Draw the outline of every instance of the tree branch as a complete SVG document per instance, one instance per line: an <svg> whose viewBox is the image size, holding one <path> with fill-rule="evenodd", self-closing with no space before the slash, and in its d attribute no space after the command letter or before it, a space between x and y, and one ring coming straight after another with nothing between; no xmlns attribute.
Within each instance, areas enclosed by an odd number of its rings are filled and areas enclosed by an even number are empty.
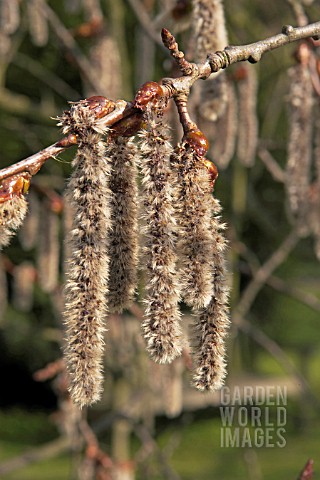
<svg viewBox="0 0 320 480"><path fill-rule="evenodd" d="M188 95L194 82L200 79L206 79L213 73L226 68L235 63L242 61L248 61L252 63L258 62L264 53L275 49L296 41L309 38L318 39L320 35L320 22L316 22L305 26L295 28L291 26L284 26L281 33L261 41L246 45L240 46L230 46L225 48L224 51L218 51L207 56L207 60L200 64L190 64L192 72L187 75L185 69L187 62L181 61L181 56L174 38L166 29L164 29L166 40L170 34L170 41L167 46L176 60L183 66L182 76L177 78L165 78L158 83L162 84L162 94L163 98L175 98L182 95ZM20 162L0 170L0 181L16 173L27 172L33 175L39 170L45 161L54 156L75 143L66 137L52 145ZM137 111L133 103L128 103L124 101L117 101L115 110L101 118L97 117L96 126L101 130L114 125L124 119L136 115ZM175 47L170 49L169 45Z"/></svg>

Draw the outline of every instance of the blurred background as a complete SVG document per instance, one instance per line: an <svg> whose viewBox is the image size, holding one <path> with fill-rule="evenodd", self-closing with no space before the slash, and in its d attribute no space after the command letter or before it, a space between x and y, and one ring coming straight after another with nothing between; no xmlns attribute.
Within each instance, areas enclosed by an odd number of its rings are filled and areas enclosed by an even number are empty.
<svg viewBox="0 0 320 480"><path fill-rule="evenodd" d="M312 41L283 47L265 55L258 65L235 65L214 79L195 84L189 103L190 113L210 140L209 158L220 168L214 192L221 202L229 243L228 260L231 289L231 317L233 324L228 341L228 387L258 386L287 388L285 447L221 446L220 394L201 394L190 387L190 358L188 352L168 366L153 364L146 354L139 330L143 312L139 298L122 316L110 315L106 339L105 384L103 400L82 415L69 403L61 351L61 321L64 260L67 254L62 241L70 225L70 213L62 198L74 148L47 162L31 182L28 218L10 245L0 253L0 364L3 379L0 394L0 477L5 480L116 479L253 480L296 479L309 457L315 459L315 471L320 473L320 379L318 374L320 359L320 292L319 269L320 247L320 184L319 47ZM61 138L54 118L68 108L68 103L96 94L129 101L142 83L180 74L161 43L160 31L163 26L172 31L189 60L204 60L207 52L225 48L226 44L248 44L280 32L283 24L301 25L319 20L319 0L237 0L192 2L188 0L0 0L0 169L31 155ZM175 142L182 137L174 110L168 110L167 116ZM183 306L186 326L191 313Z"/></svg>

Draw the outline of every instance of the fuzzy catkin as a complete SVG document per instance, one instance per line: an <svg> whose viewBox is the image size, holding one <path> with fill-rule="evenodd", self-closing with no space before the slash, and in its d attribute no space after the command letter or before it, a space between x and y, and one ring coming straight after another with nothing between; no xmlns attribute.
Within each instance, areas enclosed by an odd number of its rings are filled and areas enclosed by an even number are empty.
<svg viewBox="0 0 320 480"><path fill-rule="evenodd" d="M224 9L222 0L192 0L193 12L192 16L193 20L193 28L195 40L195 51L194 58L198 61L205 60L207 54L219 50L223 50L228 44L228 38L225 23Z"/></svg>
<svg viewBox="0 0 320 480"><path fill-rule="evenodd" d="M197 62L204 61L208 53L224 49L228 44L228 37L225 22L223 0L192 0L193 11L192 15L193 39L194 50L193 57ZM228 102L228 95L227 80L225 72L219 72L219 75L212 75L207 81L202 83L198 88L201 88L199 107L199 117L211 122L217 122L225 112Z"/></svg>
<svg viewBox="0 0 320 480"><path fill-rule="evenodd" d="M219 168L224 169L228 166L234 154L238 125L238 106L234 86L228 81L226 85L228 101L224 112L217 122L213 125L205 121L201 121L200 126L201 130L209 133L209 138L211 145L209 148L210 155Z"/></svg>
<svg viewBox="0 0 320 480"><path fill-rule="evenodd" d="M226 362L225 357L226 353L225 340L230 324L228 313L228 299L229 289L226 278L226 266L225 257L226 241L223 235L225 225L220 223L220 219L218 215L221 209L218 200L212 197L212 205L213 216L211 222L211 228L213 235L213 263L212 263L214 279L213 284L213 295L208 306L200 311L194 321L193 326L194 331L193 342L194 369L193 376L193 384L200 390L217 390L222 387L226 373Z"/></svg>
<svg viewBox="0 0 320 480"><path fill-rule="evenodd" d="M0 205L0 250L9 244L12 236L14 235L16 230L21 226L26 215L28 209L28 205L26 200L24 196L17 196L1 204Z"/></svg>
<svg viewBox="0 0 320 480"><path fill-rule="evenodd" d="M293 219L302 235L306 234L308 229L305 221L308 211L309 204L308 197L308 193L310 182L310 168L312 152L312 135L313 97L313 88L308 67L300 63L289 69L289 77L291 81L289 107L289 117L288 115L289 128L286 175L286 188L289 202L289 206Z"/></svg>
<svg viewBox="0 0 320 480"><path fill-rule="evenodd" d="M169 159L172 148L168 141L167 134L161 121L157 122L149 113L147 120L146 130L141 133L141 164L143 191L145 228L146 243L145 247L147 278L146 283L145 316L142 328L148 351L153 359L160 363L168 363L181 354L181 345L180 338L181 334L179 322L180 314L178 305L180 294L175 268L176 258L174 240L176 226L173 217L172 197L173 193L171 184L172 180L169 163Z"/></svg>
<svg viewBox="0 0 320 480"><path fill-rule="evenodd" d="M101 140L101 136L90 128L90 117L85 105L78 104L72 109L70 118L67 114L60 119L66 133L73 127L79 137L77 154L73 162L73 172L67 187L67 202L70 202L74 213L73 228L70 233L69 244L71 255L67 266L65 292L66 303L64 315L66 334L64 351L70 379L69 388L73 401L81 407L96 402L101 395L103 377L102 367L104 348L104 324L107 308L107 291L109 258L107 254L107 237L110 227L110 194L108 183L111 168L108 160L105 156L105 147Z"/></svg>
<svg viewBox="0 0 320 480"><path fill-rule="evenodd" d="M211 190L207 171L194 151L182 145L172 159L175 174L177 178L175 196L176 213L178 218L179 232L178 250L181 262L181 270L179 278L182 287L183 299L188 305L197 309L207 306L211 300L213 289L212 278L212 250L213 238L211 228Z"/></svg>
<svg viewBox="0 0 320 480"><path fill-rule="evenodd" d="M121 313L126 306L132 301L137 283L138 241L137 208L137 182L136 184L137 170L136 165L137 147L130 139L121 137L110 143L108 150L112 164L112 176L110 181L111 199L111 219L112 225L109 235L109 249L110 263L109 286L108 302L110 312L114 312Z"/></svg>

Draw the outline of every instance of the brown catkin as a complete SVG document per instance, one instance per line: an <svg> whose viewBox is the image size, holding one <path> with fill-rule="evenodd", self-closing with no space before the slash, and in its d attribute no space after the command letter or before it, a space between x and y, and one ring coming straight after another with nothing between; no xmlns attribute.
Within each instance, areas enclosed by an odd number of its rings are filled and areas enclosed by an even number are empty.
<svg viewBox="0 0 320 480"><path fill-rule="evenodd" d="M208 132L211 145L209 149L210 156L220 169L224 169L228 166L234 154L238 125L238 106L234 87L232 83L227 81L227 92L228 100L225 111L218 121L214 125L201 122L200 127L202 130Z"/></svg>
<svg viewBox="0 0 320 480"><path fill-rule="evenodd" d="M227 284L225 257L226 241L223 235L225 225L220 223L219 215L221 208L218 200L212 197L212 210L214 213L211 223L211 228L213 236L213 272L214 276L213 287L213 296L208 306L200 311L194 322L194 338L193 347L194 365L193 384L200 390L219 390L222 386L226 375L225 346L225 340L230 324L228 313L228 300L229 288Z"/></svg>
<svg viewBox="0 0 320 480"><path fill-rule="evenodd" d="M308 221L309 227L314 237L314 243L316 256L320 261L320 116L318 108L315 113L316 117L314 127L314 150L313 154L314 158L314 170L315 178L313 183L309 190L309 196Z"/></svg>
<svg viewBox="0 0 320 480"><path fill-rule="evenodd" d="M169 159L172 149L162 122L158 122L148 113L146 128L141 134L141 162L146 243L145 247L147 278L146 283L145 316L142 328L148 351L153 359L160 363L168 363L181 354L179 301L180 293L175 267L176 260L174 240L176 227L173 216L174 210L172 204L172 179L169 163Z"/></svg>
<svg viewBox="0 0 320 480"><path fill-rule="evenodd" d="M237 156L240 162L247 167L252 167L255 162L256 152L258 137L258 123L256 103L257 103L257 77L255 68L251 65L243 65L241 67L243 78L240 79L238 83L238 93L239 97L238 104L238 133Z"/></svg>
<svg viewBox="0 0 320 480"><path fill-rule="evenodd" d="M184 300L188 305L198 309L208 305L212 296L212 248L213 238L211 230L211 191L208 172L195 152L182 144L172 158L173 165L177 180L175 195L175 202L179 228L178 250L180 254L181 264L180 280Z"/></svg>
<svg viewBox="0 0 320 480"><path fill-rule="evenodd" d="M12 199L0 204L0 250L9 244L12 236L14 235L16 230L21 226L27 212L28 206L27 202L24 196L17 196Z"/></svg>
<svg viewBox="0 0 320 480"><path fill-rule="evenodd" d="M19 0L2 0L0 3L0 28L2 32L9 35L14 33L18 28L20 24L20 11Z"/></svg>
<svg viewBox="0 0 320 480"><path fill-rule="evenodd" d="M310 168L312 152L312 127L313 105L313 88L308 67L300 63L289 69L289 77L291 81L289 103L289 112L288 116L289 128L287 156L286 179L286 188L289 202L289 206L293 219L302 235L306 234L308 229L305 220L307 215L309 202L308 199L308 193L310 182Z"/></svg>
<svg viewBox="0 0 320 480"><path fill-rule="evenodd" d="M48 204L44 203L41 205L42 209L40 216L40 227L38 233L37 263L39 279L39 283L42 289L46 292L53 292L58 285L59 273L60 250L59 233L59 219L57 214L48 208Z"/></svg>
<svg viewBox="0 0 320 480"><path fill-rule="evenodd" d="M35 247L37 243L38 239L40 216L40 203L38 198L36 194L31 191L29 192L28 199L29 206L28 213L24 221L22 227L19 231L19 240L24 250L27 251Z"/></svg>
<svg viewBox="0 0 320 480"><path fill-rule="evenodd" d="M122 312L125 307L132 301L137 283L138 241L137 208L137 171L136 164L137 148L131 139L121 137L111 142L108 148L108 154L112 163L112 176L110 181L111 199L111 218L112 226L109 235L109 254L110 258L109 291L108 300L110 312Z"/></svg>
<svg viewBox="0 0 320 480"><path fill-rule="evenodd" d="M74 211L73 228L70 233L69 242L71 257L68 262L65 290L66 305L64 315L66 334L64 351L70 379L70 391L73 401L82 407L96 402L101 395L103 377L102 367L104 348L104 324L107 308L107 291L109 258L107 254L107 238L110 227L110 193L108 184L111 166L105 155L105 147L99 134L94 132L91 126L92 117L84 101L72 106L71 113L65 112L61 119L64 134L71 130L78 135L78 150L73 163L73 172L67 187L67 202L70 202Z"/></svg>
<svg viewBox="0 0 320 480"><path fill-rule="evenodd" d="M43 11L43 6L44 0L28 0L27 3L28 15L29 25L29 29L32 41L36 46L41 47L45 46L48 41L48 34L49 36L48 28L47 19Z"/></svg>
<svg viewBox="0 0 320 480"><path fill-rule="evenodd" d="M25 312L29 312L31 310L33 303L33 291L35 276L35 269L33 264L29 261L25 261L15 267L13 273L13 303L14 307L21 311Z"/></svg>
<svg viewBox="0 0 320 480"><path fill-rule="evenodd" d="M225 24L225 20L223 2L222 0L192 0L193 10L193 27L195 47L194 58L198 61L205 60L207 54L219 50L223 50L228 44L228 37Z"/></svg>
<svg viewBox="0 0 320 480"><path fill-rule="evenodd" d="M96 76L99 80L99 85L103 94L108 96L108 98L114 99L118 98L121 94L122 68L121 60L118 46L116 41L112 36L105 32L102 32L95 40L93 45L89 50L90 63L92 70L92 74ZM84 79L86 95L88 97L95 94L95 92L89 84L89 87ZM108 62L104 61L108 55Z"/></svg>
<svg viewBox="0 0 320 480"><path fill-rule="evenodd" d="M208 53L224 49L228 44L228 37L225 22L223 0L192 0L193 11L192 16L193 38L193 45L194 51L192 55L196 62L200 62L205 60ZM199 108L199 114L200 118L211 122L217 122L225 112L228 102L228 95L227 80L225 72L219 72L219 75L212 75L207 81L200 84L197 88L201 88Z"/></svg>
<svg viewBox="0 0 320 480"><path fill-rule="evenodd" d="M8 293L7 276L5 267L3 259L1 255L0 256L0 325L4 320L4 315L7 307L8 301Z"/></svg>

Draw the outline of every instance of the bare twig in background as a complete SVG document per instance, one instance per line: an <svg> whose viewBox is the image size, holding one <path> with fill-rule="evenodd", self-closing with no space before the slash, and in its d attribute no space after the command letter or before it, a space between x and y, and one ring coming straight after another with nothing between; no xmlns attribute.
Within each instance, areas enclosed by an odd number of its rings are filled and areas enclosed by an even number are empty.
<svg viewBox="0 0 320 480"><path fill-rule="evenodd" d="M279 165L273 157L268 150L262 148L258 150L258 154L260 158L272 176L274 180L278 181L279 182L284 183L285 179L285 173L284 171Z"/></svg>
<svg viewBox="0 0 320 480"><path fill-rule="evenodd" d="M245 316L250 309L257 295L275 269L278 268L291 252L299 241L299 237L296 231L292 230L275 252L271 256L257 271L254 277L245 290L238 304L234 310L234 315L237 320L237 316Z"/></svg>

